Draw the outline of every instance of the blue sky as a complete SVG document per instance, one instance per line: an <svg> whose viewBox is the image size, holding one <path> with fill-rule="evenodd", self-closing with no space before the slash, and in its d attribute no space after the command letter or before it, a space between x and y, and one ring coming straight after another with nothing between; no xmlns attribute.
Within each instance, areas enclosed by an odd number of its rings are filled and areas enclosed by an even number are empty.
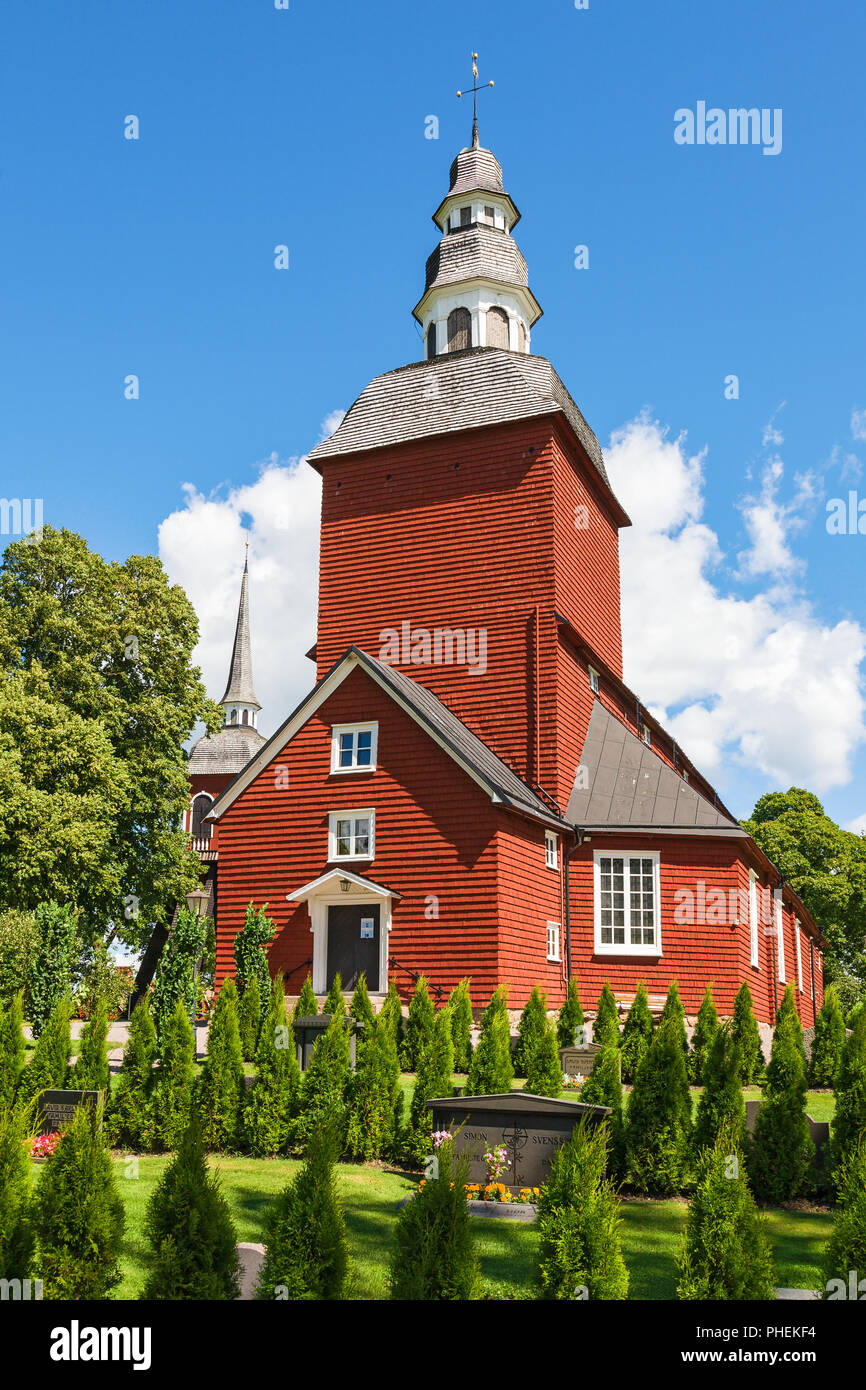
<svg viewBox="0 0 866 1390"><path fill-rule="evenodd" d="M468 140L471 112L454 92L468 83L471 48L496 87L480 97L481 139L495 150L523 219L516 232L544 311L532 348L551 359L611 456L613 479L637 522L667 489L652 529L637 525L623 546L627 678L668 721L740 815L763 790L794 780L813 786L843 823L866 813L861 667L866 619L862 580L866 537L827 535L825 500L866 486L864 310L862 57L866 18L857 6L734 0L723 7L560 0L415 6L260 0L156 0L132 6L105 0L45 8L18 2L4 13L2 97L2 494L44 498L45 521L79 530L107 557L160 548L172 576L186 584L203 618L202 665L211 686L222 680L240 563L239 526L250 525L256 666L269 729L309 683L316 492L296 461L375 374L423 355L411 314L437 234L429 217L446 190L449 161ZM698 103L783 110L783 149L675 144L674 112ZM274 246L289 245L290 270L274 269ZM139 117L140 139L124 140L124 117ZM126 375L140 377L140 399L124 399ZM575 245L589 246L589 269L574 269ZM425 117L439 117L439 140L425 139ZM727 375L739 377L739 399L724 398Z"/></svg>

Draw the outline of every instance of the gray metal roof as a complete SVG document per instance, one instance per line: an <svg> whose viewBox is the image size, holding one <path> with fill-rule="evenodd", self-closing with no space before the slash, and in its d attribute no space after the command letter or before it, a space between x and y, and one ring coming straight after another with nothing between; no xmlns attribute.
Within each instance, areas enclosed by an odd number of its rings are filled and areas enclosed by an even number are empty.
<svg viewBox="0 0 866 1390"><path fill-rule="evenodd" d="M189 774L237 774L266 741L262 735L250 725L225 725L212 735L203 737L194 744L189 756L188 768Z"/></svg>
<svg viewBox="0 0 866 1390"><path fill-rule="evenodd" d="M689 784L638 738L597 699L592 713L577 775L566 811L566 819L584 829L626 828L672 830L682 833L734 833L737 837L748 838L744 830ZM583 779L588 783L584 789L577 784Z"/></svg>
<svg viewBox="0 0 866 1390"><path fill-rule="evenodd" d="M447 232L427 260L425 290L444 284L450 284L481 277L524 288L528 288L528 270L526 261L513 238L504 230L477 223L467 228Z"/></svg>
<svg viewBox="0 0 866 1390"><path fill-rule="evenodd" d="M314 466L323 459L394 445L421 438L556 413L564 415L605 484L610 489L599 442L549 361L543 357L495 348L471 348L393 370L375 378L354 402L336 431L306 456Z"/></svg>
<svg viewBox="0 0 866 1390"><path fill-rule="evenodd" d="M233 648L227 687L220 704L236 702L261 708L253 688L249 617L248 578L248 567L245 559Z"/></svg>

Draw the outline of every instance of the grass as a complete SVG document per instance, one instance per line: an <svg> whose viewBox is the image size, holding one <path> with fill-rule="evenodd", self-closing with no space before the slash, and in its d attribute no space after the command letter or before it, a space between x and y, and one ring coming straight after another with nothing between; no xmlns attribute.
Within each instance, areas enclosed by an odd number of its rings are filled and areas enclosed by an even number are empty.
<svg viewBox="0 0 866 1390"><path fill-rule="evenodd" d="M353 1299L380 1300L388 1296L388 1268L398 1204L415 1187L416 1177L389 1168L345 1163L338 1165L338 1181L343 1200L354 1269ZM676 1258L688 1208L684 1200L641 1201L625 1199L621 1205L623 1254L631 1276L631 1300L673 1300L676 1296ZM481 1264L483 1298L512 1300L534 1298L538 1234L535 1224L474 1217L472 1222ZM209 1161L231 1206L239 1241L261 1242L268 1203L300 1167L297 1160L237 1158L213 1155ZM148 1250L144 1230L147 1203L170 1159L163 1155L146 1155L136 1158L118 1157L115 1162L116 1181L125 1207L127 1224L121 1260L123 1280L115 1296L129 1301L140 1297L147 1271ZM822 1251L830 1232L831 1218L827 1213L806 1213L775 1209L767 1213L768 1230L776 1256L778 1285L809 1289L817 1285ZM43 1165L34 1165L39 1177Z"/></svg>

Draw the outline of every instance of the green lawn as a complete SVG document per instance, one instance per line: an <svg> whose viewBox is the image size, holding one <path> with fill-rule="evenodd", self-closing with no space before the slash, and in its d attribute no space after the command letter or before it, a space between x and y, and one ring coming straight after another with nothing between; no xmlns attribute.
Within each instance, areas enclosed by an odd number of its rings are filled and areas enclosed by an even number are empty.
<svg viewBox="0 0 866 1390"><path fill-rule="evenodd" d="M371 1301L387 1297L387 1271L398 1204L415 1186L416 1178L392 1169L341 1163L338 1170L354 1264L353 1298ZM687 1208L684 1201L640 1201L625 1199L622 1204L624 1256L631 1275L632 1299L669 1300L675 1298L675 1262ZM484 1297L494 1299L533 1299L537 1233L534 1224L477 1217L472 1220L481 1262ZM263 1221L269 1201L299 1167L297 1160L211 1157L211 1168L218 1173L233 1213L240 1241L261 1241ZM143 1230L146 1204L170 1158L145 1154L136 1160L118 1158L114 1166L126 1212L127 1226L122 1259L123 1282L116 1295L123 1300L139 1298L146 1274L147 1248ZM822 1248L829 1235L830 1215L775 1211L768 1212L768 1229L776 1253L778 1282L781 1286L811 1288L817 1283ZM39 1176L43 1165L34 1165Z"/></svg>

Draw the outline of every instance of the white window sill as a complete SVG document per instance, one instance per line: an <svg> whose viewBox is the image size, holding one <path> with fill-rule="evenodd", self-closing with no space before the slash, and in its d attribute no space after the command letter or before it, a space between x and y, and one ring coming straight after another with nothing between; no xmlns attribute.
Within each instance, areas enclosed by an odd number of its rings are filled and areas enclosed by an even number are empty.
<svg viewBox="0 0 866 1390"><path fill-rule="evenodd" d="M661 958L662 954L662 949L658 945L638 946L626 944L602 944L596 943L594 947L594 955L624 956L650 956Z"/></svg>
<svg viewBox="0 0 866 1390"><path fill-rule="evenodd" d="M343 775L357 773L371 773L376 771L376 766L359 766L355 767L331 767L331 775Z"/></svg>

